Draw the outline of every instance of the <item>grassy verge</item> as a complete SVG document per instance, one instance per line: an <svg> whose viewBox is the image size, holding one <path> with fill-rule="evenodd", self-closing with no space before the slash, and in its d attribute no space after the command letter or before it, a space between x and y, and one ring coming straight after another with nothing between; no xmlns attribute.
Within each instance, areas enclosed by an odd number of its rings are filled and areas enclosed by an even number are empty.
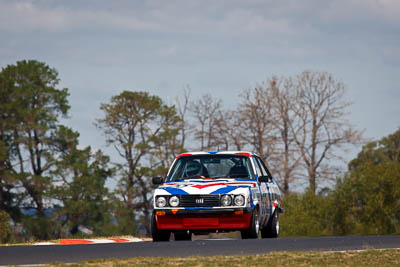
<svg viewBox="0 0 400 267"><path fill-rule="evenodd" d="M118 259L96 260L69 265L68 266L147 266L231 266L315 266L382 266L400 266L400 250L395 249L391 250L371 250L358 252L354 251L346 252L274 252L262 255L244 256L226 256L204 257L172 258L146 258L142 257L127 259ZM54 266L67 266L63 264L58 264Z"/></svg>

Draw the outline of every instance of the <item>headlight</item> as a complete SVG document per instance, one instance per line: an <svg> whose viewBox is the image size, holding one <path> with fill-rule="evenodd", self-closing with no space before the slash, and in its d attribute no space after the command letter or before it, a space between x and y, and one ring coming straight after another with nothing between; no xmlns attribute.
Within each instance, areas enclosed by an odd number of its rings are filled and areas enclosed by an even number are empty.
<svg viewBox="0 0 400 267"><path fill-rule="evenodd" d="M170 206L175 207L177 207L179 204L179 198L176 196L172 196L169 200L169 202Z"/></svg>
<svg viewBox="0 0 400 267"><path fill-rule="evenodd" d="M228 195L223 195L221 198L221 205L223 206L227 206L231 205L232 201L232 198Z"/></svg>
<svg viewBox="0 0 400 267"><path fill-rule="evenodd" d="M237 206L243 206L245 202L245 200L243 196L242 195L238 195L234 197L234 204Z"/></svg>
<svg viewBox="0 0 400 267"><path fill-rule="evenodd" d="M158 197L156 200L156 206L159 207L165 207L167 203L166 198L164 197Z"/></svg>

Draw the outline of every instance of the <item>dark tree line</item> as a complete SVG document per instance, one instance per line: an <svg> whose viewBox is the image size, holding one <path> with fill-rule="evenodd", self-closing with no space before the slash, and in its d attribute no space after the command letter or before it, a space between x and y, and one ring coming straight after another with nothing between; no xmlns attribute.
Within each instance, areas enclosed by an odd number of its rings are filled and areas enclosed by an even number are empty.
<svg viewBox="0 0 400 267"><path fill-rule="evenodd" d="M335 165L346 146L361 143L361 135L346 119L346 108L351 104L345 100L345 86L327 73L306 71L294 77L273 77L253 88L246 89L240 94L238 104L230 109L225 108L223 101L206 94L197 99L192 99L189 86L185 87L181 96L177 97L174 105L167 105L160 97L144 92L124 91L99 106L101 113L94 123L104 134L106 144L114 148L119 157L111 159L101 151L92 151L91 147L79 148L79 133L61 124L59 119L69 117L68 88L58 88L59 80L57 71L41 62L31 60L18 62L1 69L0 78L0 209L10 215L14 222L23 226L25 238L49 239L81 234L80 227L87 227L96 235L136 234L140 225L148 232L152 190L151 177L165 175L175 156L187 150L249 150L255 152L268 162L290 204L290 199L301 197L291 193L295 187L305 187L310 197L316 198L324 187L333 185L338 173ZM352 161L349 172L335 187L343 186L355 167ZM116 188L106 188L106 181L112 178L118 181ZM286 220L290 226L290 216Z"/></svg>

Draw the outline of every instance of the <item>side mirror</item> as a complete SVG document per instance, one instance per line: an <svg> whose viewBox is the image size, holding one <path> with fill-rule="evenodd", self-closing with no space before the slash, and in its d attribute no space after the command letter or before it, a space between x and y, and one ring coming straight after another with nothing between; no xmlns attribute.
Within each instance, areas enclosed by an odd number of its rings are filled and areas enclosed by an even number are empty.
<svg viewBox="0 0 400 267"><path fill-rule="evenodd" d="M259 176L258 179L259 182L269 182L270 180L268 176Z"/></svg>
<svg viewBox="0 0 400 267"><path fill-rule="evenodd" d="M164 180L162 177L153 177L152 180L153 185L159 185L163 184Z"/></svg>

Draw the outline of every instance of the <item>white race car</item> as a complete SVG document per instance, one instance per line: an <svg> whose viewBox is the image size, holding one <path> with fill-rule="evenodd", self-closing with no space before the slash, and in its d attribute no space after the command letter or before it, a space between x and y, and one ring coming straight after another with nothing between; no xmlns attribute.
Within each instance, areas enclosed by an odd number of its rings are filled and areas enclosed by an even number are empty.
<svg viewBox="0 0 400 267"><path fill-rule="evenodd" d="M171 233L174 233L175 240L191 240L192 234L207 234L213 232L241 231L241 238L258 238L260 231L262 238L277 237L279 233L279 214L282 210L281 205L281 193L276 183L262 160L255 153L239 151L224 151L222 152L201 152L185 153L177 156L167 174L166 178L158 177L153 178L153 184L160 186L155 189L153 198L152 235L153 241L169 241Z"/></svg>

